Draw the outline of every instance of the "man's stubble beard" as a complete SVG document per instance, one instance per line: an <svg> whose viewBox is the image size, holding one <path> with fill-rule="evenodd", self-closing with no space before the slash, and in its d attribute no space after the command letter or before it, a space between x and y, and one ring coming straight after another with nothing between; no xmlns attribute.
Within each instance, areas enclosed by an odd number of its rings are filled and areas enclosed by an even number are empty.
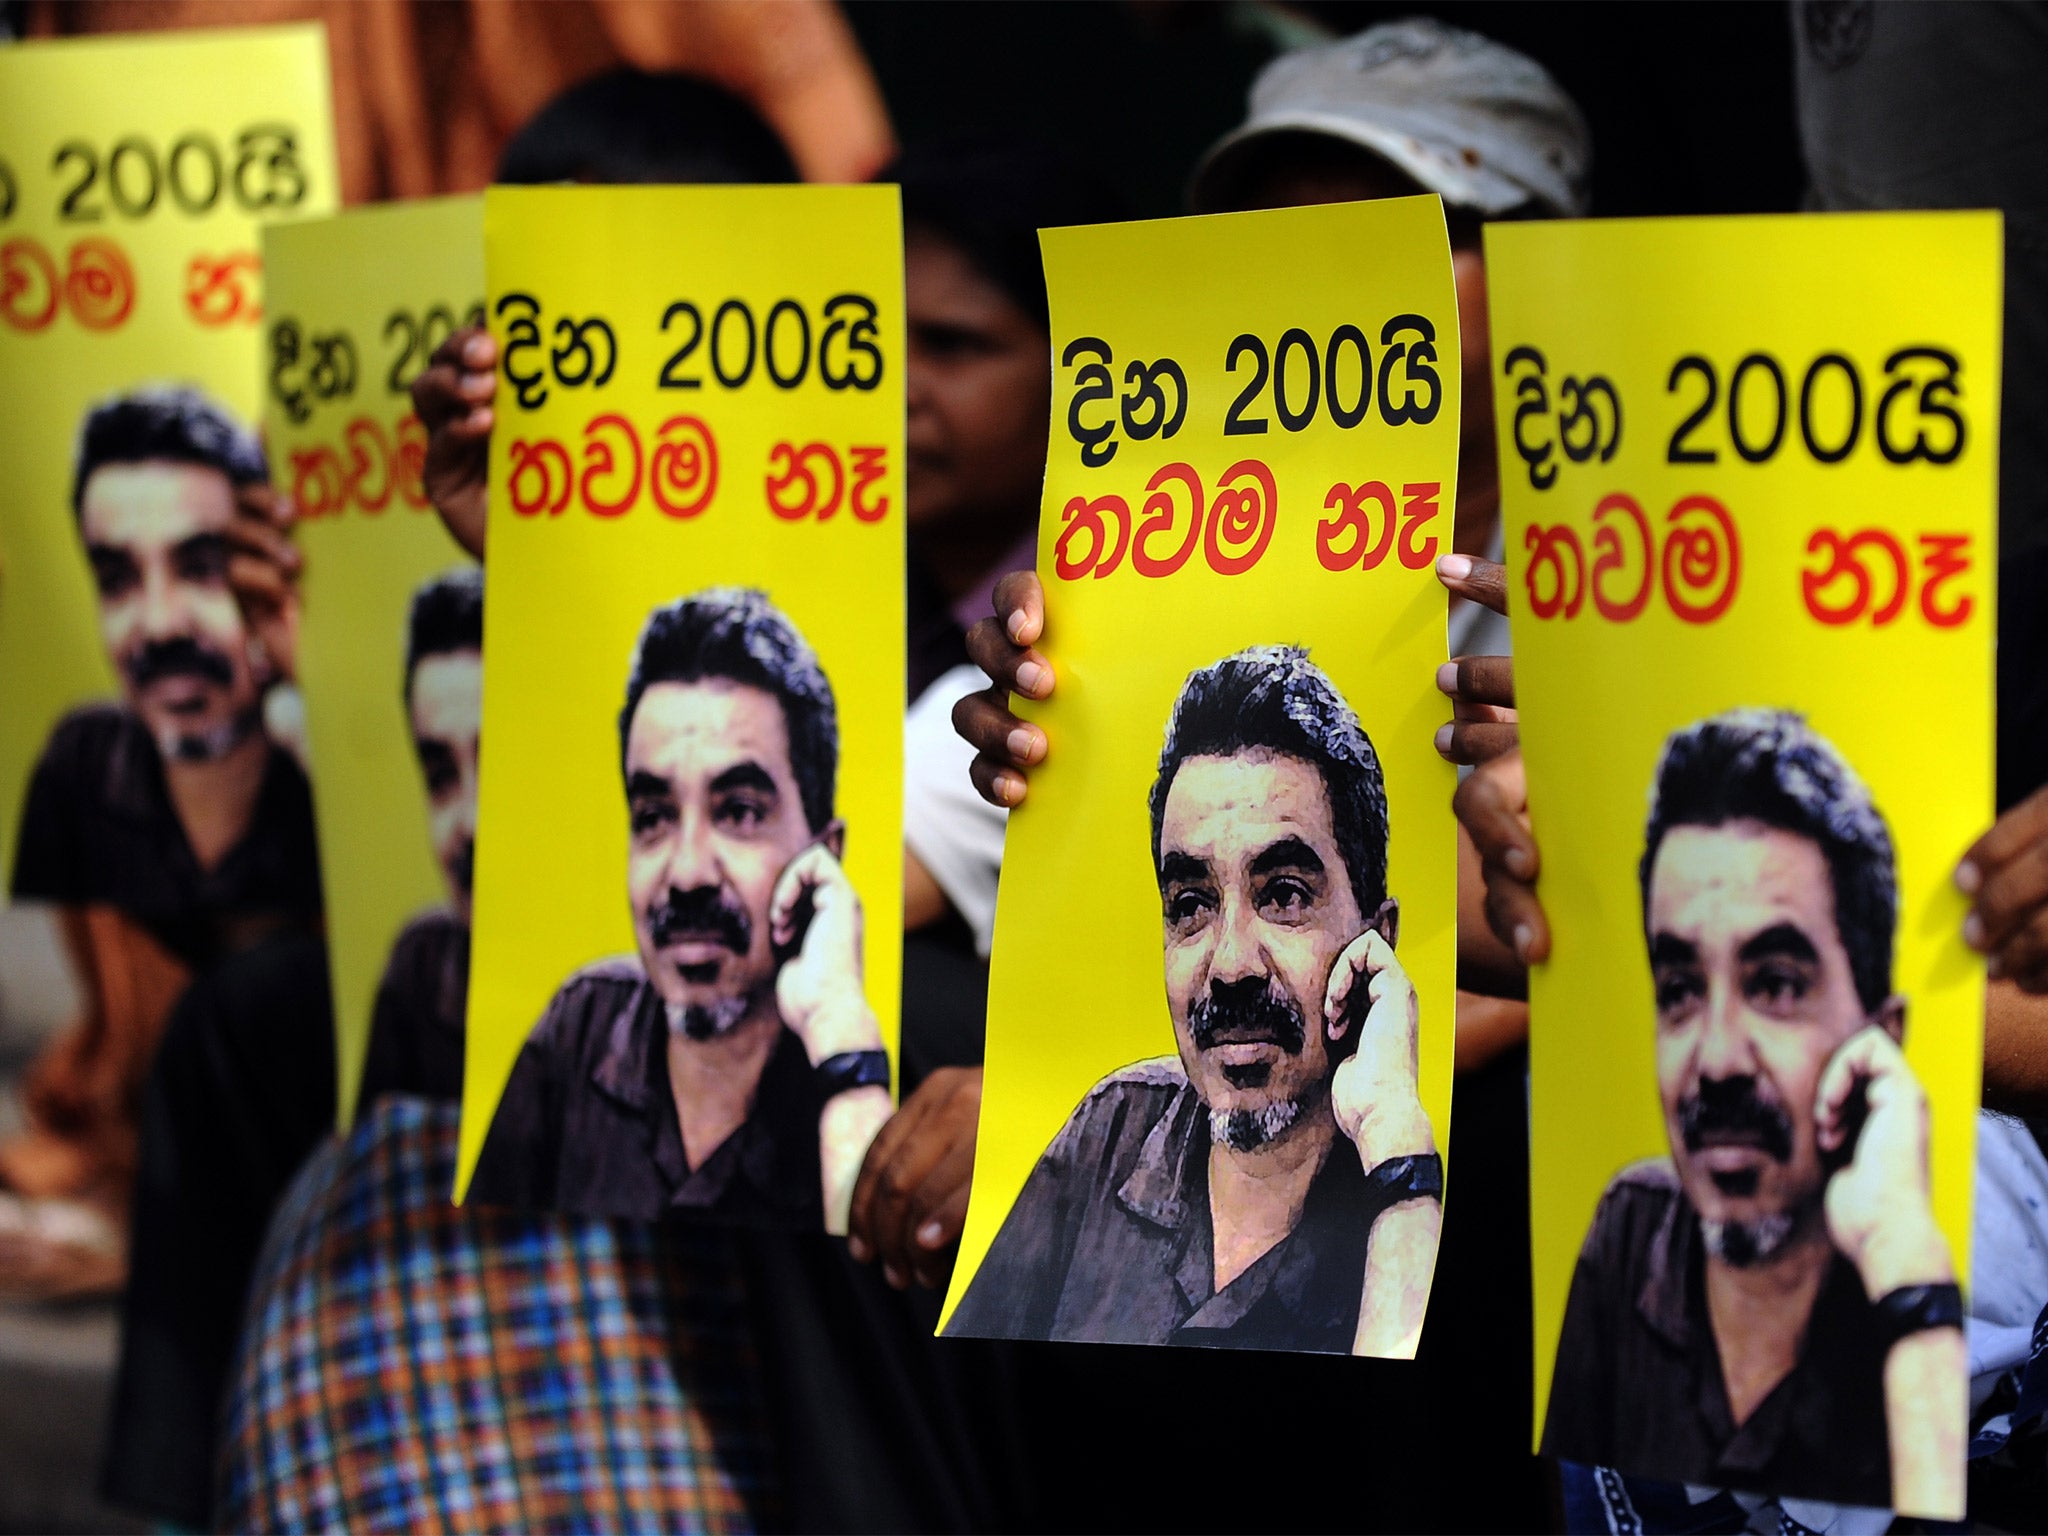
<svg viewBox="0 0 2048 1536"><path fill-rule="evenodd" d="M743 1022L749 1011L749 998L743 995L719 1000L709 1004L663 1002L670 1034L699 1042L728 1035Z"/></svg>
<svg viewBox="0 0 2048 1536"><path fill-rule="evenodd" d="M1799 1225L1797 1217L1791 1212L1775 1212L1746 1221L1700 1219L1702 1237L1710 1255L1733 1268L1745 1269L1768 1263L1784 1250Z"/></svg>
<svg viewBox="0 0 2048 1536"><path fill-rule="evenodd" d="M226 759L262 727L261 708L241 712L219 725L204 731L187 731L172 726L154 734L155 745L166 763L197 764L217 762Z"/></svg>
<svg viewBox="0 0 2048 1536"><path fill-rule="evenodd" d="M1257 1110L1208 1108L1211 1141L1237 1152L1251 1152L1271 1144L1287 1134L1323 1101L1328 1092L1327 1080L1318 1078L1308 1084L1295 1096L1270 1103Z"/></svg>
<svg viewBox="0 0 2048 1536"><path fill-rule="evenodd" d="M1306 1043L1306 1023L1299 1004L1273 979L1261 983L1238 983L1212 987L1193 1002L1188 1015L1189 1036L1198 1052L1210 1049L1219 1034L1230 1032L1260 1036L1289 1057L1299 1057ZM1239 1153L1256 1151L1284 1137L1328 1096L1328 1080L1320 1078L1304 1085L1296 1094L1253 1109L1208 1107L1211 1141ZM1231 1080L1230 1069L1224 1068L1225 1080Z"/></svg>

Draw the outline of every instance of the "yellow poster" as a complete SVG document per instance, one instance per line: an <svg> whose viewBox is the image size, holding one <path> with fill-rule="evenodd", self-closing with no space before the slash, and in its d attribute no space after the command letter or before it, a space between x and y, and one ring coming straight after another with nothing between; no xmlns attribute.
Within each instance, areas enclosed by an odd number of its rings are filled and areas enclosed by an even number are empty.
<svg viewBox="0 0 2048 1536"><path fill-rule="evenodd" d="M488 315L502 354L491 454L484 721L491 752L481 786L461 1177L471 1200L649 1218L675 1213L743 1223L840 1229L866 1146L888 1115L899 1002L904 648L902 255L898 194L890 187L492 189L484 202Z"/></svg>
<svg viewBox="0 0 2048 1536"><path fill-rule="evenodd" d="M426 437L410 406L409 385L442 340L483 313L482 200L473 197L389 205L266 229L265 423L276 483L295 503L305 570L297 665L314 763L342 1119L350 1117L368 1055L371 1089L459 1091L482 687L482 574L448 536L419 483Z"/></svg>
<svg viewBox="0 0 2048 1536"><path fill-rule="evenodd" d="M2000 367L2000 224L1993 214L1905 214L1490 226L1487 247L1521 725L1552 957L1532 974L1532 1201L1539 1396L1545 1451L1648 1476L1959 1517L1965 1369L1952 1287L1968 1263L1984 971L1959 938L1965 905L1949 878L1959 856L1992 821L1995 499Z"/></svg>
<svg viewBox="0 0 2048 1536"><path fill-rule="evenodd" d="M1031 713L1051 747L1008 831L998 913L975 1185L943 1331L954 1334L1413 1356L1435 1260L1451 1095L1455 950L1454 774L1432 748L1447 605L1432 564L1450 545L1459 417L1459 336L1445 223L1435 197L1044 231L1056 384L1039 558L1056 695Z"/></svg>
<svg viewBox="0 0 2048 1536"><path fill-rule="evenodd" d="M226 583L226 539L237 484L261 481L266 469L256 435L261 308L260 224L333 211L337 190L324 33L313 26L30 44L0 48L0 518L0 841L15 898L113 904L137 918L175 962L199 966L284 917L310 924L320 905L310 806L303 771L264 725L264 699L278 671L244 622Z"/></svg>

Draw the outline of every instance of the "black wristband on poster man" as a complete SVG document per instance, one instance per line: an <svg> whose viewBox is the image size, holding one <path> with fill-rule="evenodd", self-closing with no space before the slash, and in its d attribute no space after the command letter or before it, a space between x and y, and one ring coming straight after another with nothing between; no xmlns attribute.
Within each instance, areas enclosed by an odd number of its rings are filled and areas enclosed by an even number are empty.
<svg viewBox="0 0 2048 1536"><path fill-rule="evenodd" d="M1432 1197L1441 1201L1443 1189L1443 1167L1440 1154L1434 1152L1426 1155L1409 1155L1387 1159L1376 1165L1367 1175L1368 1184L1380 1195L1384 1205L1389 1206L1414 1198Z"/></svg>
<svg viewBox="0 0 2048 1536"><path fill-rule="evenodd" d="M1887 1348L1914 1334L1941 1328L1963 1328L1964 1306L1960 1285L1948 1283L1903 1286L1893 1290L1878 1299L1875 1304L1879 1328Z"/></svg>
<svg viewBox="0 0 2048 1536"><path fill-rule="evenodd" d="M886 1051L878 1049L837 1053L826 1058L813 1069L821 1098L830 1098L854 1089L867 1086L889 1087L891 1079L890 1061Z"/></svg>

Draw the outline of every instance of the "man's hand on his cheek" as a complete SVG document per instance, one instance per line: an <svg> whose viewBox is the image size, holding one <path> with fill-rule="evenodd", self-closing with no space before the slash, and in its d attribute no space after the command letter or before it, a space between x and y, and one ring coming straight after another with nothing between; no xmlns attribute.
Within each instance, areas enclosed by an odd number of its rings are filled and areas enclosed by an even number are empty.
<svg viewBox="0 0 2048 1536"><path fill-rule="evenodd" d="M286 678L295 678L297 630L300 607L299 579L304 561L289 535L296 517L290 501L262 482L236 488L236 513L226 532L229 549L227 578L247 620L275 664Z"/></svg>
<svg viewBox="0 0 2048 1536"><path fill-rule="evenodd" d="M1994 979L2009 979L2027 993L2048 994L2048 789L2043 789L2000 816L1992 828L1969 849L1955 871L1956 884L1973 902L1962 929L1965 942L1986 956L1988 974Z"/></svg>
<svg viewBox="0 0 2048 1536"><path fill-rule="evenodd" d="M1546 959L1550 946L1548 925L1535 889L1540 870L1537 848L1529 823L1522 757L1517 749L1480 765L1459 785L1452 806L1479 854L1486 885L1485 909L1489 927L1526 965Z"/></svg>
<svg viewBox="0 0 2048 1536"><path fill-rule="evenodd" d="M1333 1039L1340 1035L1347 1015L1363 1012L1355 1051L1337 1069L1332 1086L1332 1105L1340 1128L1355 1145L1367 1170L1390 1158L1434 1151L1433 1134L1420 1105L1418 1083L1419 1002L1413 985L1384 936L1371 928L1346 948L1332 969L1324 1004L1326 1027ZM1361 1011L1354 994L1364 987L1367 1004Z"/></svg>
<svg viewBox="0 0 2048 1536"><path fill-rule="evenodd" d="M776 1001L781 1018L798 1035L814 1065L841 1053L882 1048L879 1027L865 999L862 981L862 916L857 894L838 860L823 845L813 845L793 859L782 875L771 898L769 913L771 943L780 951L797 945L796 954L780 967L776 982ZM811 906L808 924L798 933L799 908L807 895Z"/></svg>
<svg viewBox="0 0 2048 1536"><path fill-rule="evenodd" d="M1434 744L1439 753L1454 764L1477 765L1516 749L1519 743L1511 657L1482 655L1455 658L1439 666L1435 686L1453 701L1453 720L1438 730Z"/></svg>
<svg viewBox="0 0 2048 1536"><path fill-rule="evenodd" d="M489 439L494 420L498 345L485 328L478 326L457 331L439 346L410 388L415 412L429 435L422 473L423 488L456 542L476 559L483 560Z"/></svg>
<svg viewBox="0 0 2048 1536"><path fill-rule="evenodd" d="M993 680L991 689L966 696L957 703L952 714L956 732L977 750L970 771L976 790L990 802L1005 809L1020 804L1026 795L1026 770L1043 761L1048 747L1043 730L1010 713L1009 694L1044 700L1053 692L1053 672L1045 658L1033 648L1043 634L1044 610L1043 591L1035 572L1023 571L1004 576L994 591L994 616L976 623L967 636L970 658Z"/></svg>
<svg viewBox="0 0 2048 1536"><path fill-rule="evenodd" d="M861 1263L880 1260L887 1283L901 1290L912 1280L934 1290L944 1284L951 1265L951 1251L964 1225L973 1170L982 1084L981 1067L940 1068L924 1081L882 1129L868 1150L852 1200L848 1238L850 1254Z"/></svg>
<svg viewBox="0 0 2048 1536"><path fill-rule="evenodd" d="M1929 1181L1929 1113L1926 1099L1896 1043L1880 1028L1863 1028L1833 1055L1816 1093L1817 1142L1824 1154L1838 1153L1855 1137L1851 1159L1828 1181L1823 1202L1831 1242L1855 1265L1872 1300L1904 1285L1944 1283L1953 1279L1953 1263L1932 1214ZM1850 1108L1861 1086L1865 1109L1860 1131L1854 1127Z"/></svg>

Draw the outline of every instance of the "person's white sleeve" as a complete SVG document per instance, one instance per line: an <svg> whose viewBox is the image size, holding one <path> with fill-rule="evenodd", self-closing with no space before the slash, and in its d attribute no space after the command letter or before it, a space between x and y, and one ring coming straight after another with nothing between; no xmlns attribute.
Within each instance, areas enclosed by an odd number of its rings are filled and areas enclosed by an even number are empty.
<svg viewBox="0 0 2048 1536"><path fill-rule="evenodd" d="M969 769L975 751L953 731L953 705L965 695L988 687L988 679L978 668L961 665L938 677L912 705L905 719L905 843L973 931L978 951L985 957L990 951L1007 812L984 801L971 784Z"/></svg>

